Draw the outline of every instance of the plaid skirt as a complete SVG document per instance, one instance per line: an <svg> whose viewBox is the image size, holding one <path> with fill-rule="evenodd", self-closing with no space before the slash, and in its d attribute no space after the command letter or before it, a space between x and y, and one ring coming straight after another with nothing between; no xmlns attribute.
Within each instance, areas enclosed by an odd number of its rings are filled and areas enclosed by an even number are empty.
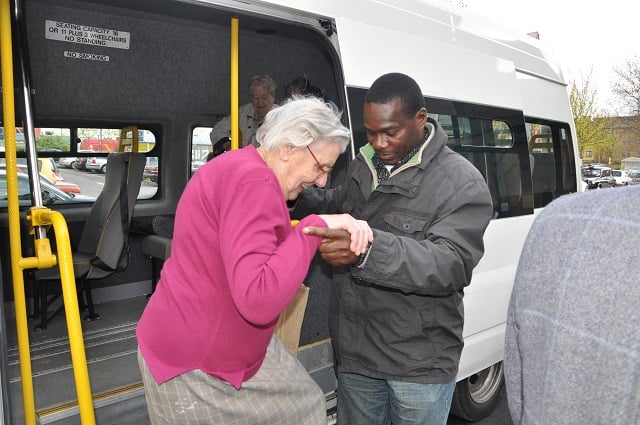
<svg viewBox="0 0 640 425"><path fill-rule="evenodd" d="M265 360L255 376L243 383L241 389L237 390L230 384L211 376L200 370L194 370L178 376L160 385L156 383L139 351L138 360L143 380L151 425L223 424L228 425L327 425L325 395L299 361L290 354L277 337L273 336L268 347Z"/></svg>

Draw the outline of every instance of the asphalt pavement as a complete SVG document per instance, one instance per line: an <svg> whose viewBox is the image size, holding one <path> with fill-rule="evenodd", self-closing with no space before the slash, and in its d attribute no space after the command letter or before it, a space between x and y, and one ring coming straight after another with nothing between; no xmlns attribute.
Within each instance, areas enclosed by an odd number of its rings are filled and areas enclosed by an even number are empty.
<svg viewBox="0 0 640 425"><path fill-rule="evenodd" d="M60 175L68 182L77 184L80 188L80 193L83 195L89 196L97 198L101 192L104 185L105 174L97 172L64 168L59 166ZM149 199L157 192L157 185L154 183L143 181L140 190L139 199Z"/></svg>

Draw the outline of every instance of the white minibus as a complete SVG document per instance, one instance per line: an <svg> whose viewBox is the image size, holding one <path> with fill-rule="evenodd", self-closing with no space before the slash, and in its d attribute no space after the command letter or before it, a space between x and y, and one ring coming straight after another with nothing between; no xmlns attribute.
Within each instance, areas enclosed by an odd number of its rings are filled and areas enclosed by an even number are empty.
<svg viewBox="0 0 640 425"><path fill-rule="evenodd" d="M123 127L136 126L144 136L139 148L156 165L153 178L143 179L129 234L130 259L127 269L90 282L99 319L82 323L95 413L100 423L127 423L146 409L136 357L135 326L165 257L145 249L158 217L171 218L185 185L206 156L208 132L220 118L229 115L233 89L237 88L240 105L250 101L246 86L253 75L268 74L278 83L278 101L283 100L285 84L301 75L322 89L326 100L337 104L353 134L351 148L339 158L328 186L340 185L350 160L367 140L362 121L363 100L368 86L383 73L402 72L414 78L421 86L430 116L438 120L449 136L449 146L473 163L485 177L493 197L494 217L485 234L486 252L465 291L465 342L452 409L454 415L474 422L490 415L503 394L502 358L508 302L522 245L536 213L555 198L579 191L576 134L564 75L550 48L538 40L449 3L432 0L19 0L10 11L14 32L13 51L16 121L24 130L27 145L44 157L106 157L108 152L79 152L77 139L112 139ZM12 269L18 266L9 254L10 211L6 199L0 199L0 281L4 294L1 376L5 423L18 423L32 415L24 398L16 333L19 311L13 303L27 302L29 334L35 411L41 423L78 423L78 403L64 325L59 289L54 285L43 291L33 269L24 270L26 300L14 296ZM331 268L316 258L305 281L311 290L302 330L298 357L325 392L328 403L328 421L332 421L336 397L331 345L327 322L327 299ZM57 203L49 207L64 214L72 247L80 238L92 202ZM83 194L98 197L105 175L78 169L60 169L66 181L78 184ZM23 256L34 255L28 225L21 226ZM238 22L237 46L232 35L232 22ZM238 85L234 87L232 69L238 69ZM3 124L12 112L3 105ZM29 156L29 149L20 149L19 158Z"/></svg>

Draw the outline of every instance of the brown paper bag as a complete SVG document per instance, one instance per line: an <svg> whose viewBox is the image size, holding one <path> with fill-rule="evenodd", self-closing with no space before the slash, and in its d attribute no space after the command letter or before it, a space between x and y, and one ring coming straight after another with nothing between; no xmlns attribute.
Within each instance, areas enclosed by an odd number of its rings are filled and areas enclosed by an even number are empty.
<svg viewBox="0 0 640 425"><path fill-rule="evenodd" d="M309 291L309 286L301 285L293 299L281 314L274 332L280 339L289 352L295 357L297 357L298 346L300 338L301 329L308 299Z"/></svg>

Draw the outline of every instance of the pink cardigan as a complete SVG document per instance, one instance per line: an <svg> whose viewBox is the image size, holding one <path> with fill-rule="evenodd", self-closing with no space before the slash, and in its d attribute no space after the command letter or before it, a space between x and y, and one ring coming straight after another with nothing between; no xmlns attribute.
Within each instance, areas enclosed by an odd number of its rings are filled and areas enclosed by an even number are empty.
<svg viewBox="0 0 640 425"><path fill-rule="evenodd" d="M202 166L190 180L178 204L170 259L165 262L158 285L143 313L137 328L138 344L152 374L159 384L180 374L197 369L230 383L237 388L256 373L260 367L279 315L294 295L306 275L310 262L321 242L321 238L302 234L303 226L327 226L317 215L309 215L292 230L283 192L275 176L253 147L228 152Z"/></svg>

